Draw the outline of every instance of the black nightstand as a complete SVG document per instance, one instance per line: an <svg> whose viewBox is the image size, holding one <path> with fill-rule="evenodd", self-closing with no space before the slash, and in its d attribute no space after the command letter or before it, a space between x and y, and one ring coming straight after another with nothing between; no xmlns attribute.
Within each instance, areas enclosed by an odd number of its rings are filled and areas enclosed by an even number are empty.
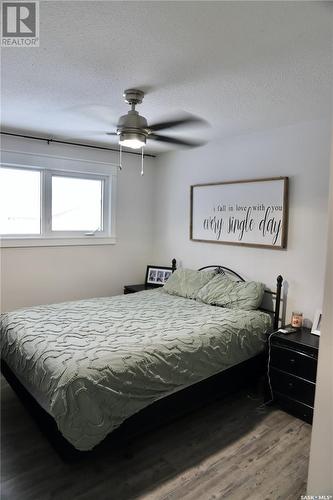
<svg viewBox="0 0 333 500"><path fill-rule="evenodd" d="M153 287L143 284L137 284L135 285L125 285L124 288L124 294L134 293L146 290L152 289Z"/></svg>
<svg viewBox="0 0 333 500"><path fill-rule="evenodd" d="M312 423L315 392L317 366L319 343L319 337L310 333L310 329L302 328L299 330L290 334L274 333L271 337L271 352L269 373L274 399L282 408L309 423Z"/></svg>

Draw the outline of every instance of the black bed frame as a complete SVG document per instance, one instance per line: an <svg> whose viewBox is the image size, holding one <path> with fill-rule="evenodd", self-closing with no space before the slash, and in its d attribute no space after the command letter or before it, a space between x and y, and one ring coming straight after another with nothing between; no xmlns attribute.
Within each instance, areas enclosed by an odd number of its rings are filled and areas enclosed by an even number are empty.
<svg viewBox="0 0 333 500"><path fill-rule="evenodd" d="M78 451L65 439L59 431L55 421L38 403L32 395L28 392L5 362L1 359L1 371L8 382L26 408L36 421L39 428L46 436L63 460L71 461L93 456L102 449L116 446L121 448L135 437L172 421L214 400L225 397L242 388L257 381L264 375L266 366L266 353L261 353L253 357L206 379L155 402L126 420L119 428L115 430L91 451ZM273 309L260 308L266 312L271 314L273 318L273 329L278 328L279 322L282 282L282 277L278 275L277 280L276 292L266 291L275 303ZM234 271L226 267L219 266L206 266L198 270L214 269L218 273L229 275L238 281L246 281ZM172 269L176 270L176 259L172 260Z"/></svg>

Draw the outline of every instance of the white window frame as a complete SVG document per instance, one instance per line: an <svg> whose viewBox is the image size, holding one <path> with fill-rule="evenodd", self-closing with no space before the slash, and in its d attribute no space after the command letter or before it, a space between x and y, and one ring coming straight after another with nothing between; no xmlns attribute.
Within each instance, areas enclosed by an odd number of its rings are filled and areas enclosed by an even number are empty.
<svg viewBox="0 0 333 500"><path fill-rule="evenodd" d="M2 160L13 160L11 161L1 161L1 167L17 169L23 169L40 172L40 193L41 197L40 204L40 234L8 235L0 235L0 247L19 247L52 246L116 244L116 186L118 166L101 162L93 162L85 160L45 155L38 155L13 151L2 150ZM103 227L102 231L91 232L81 231L52 231L52 176L59 176L73 178L102 180L103 184L103 202L102 211Z"/></svg>
<svg viewBox="0 0 333 500"><path fill-rule="evenodd" d="M42 204L43 208L44 217L42 217L42 233L47 237L65 237L69 238L74 237L89 237L104 238L109 236L111 232L111 185L110 180L106 175L87 174L83 174L75 172L68 172L52 170L45 170L42 174L43 181L45 187L42 191L45 195L44 203ZM85 180L98 180L103 183L102 206L102 221L103 229L100 231L60 231L52 230L52 178L59 176L65 178L75 178Z"/></svg>

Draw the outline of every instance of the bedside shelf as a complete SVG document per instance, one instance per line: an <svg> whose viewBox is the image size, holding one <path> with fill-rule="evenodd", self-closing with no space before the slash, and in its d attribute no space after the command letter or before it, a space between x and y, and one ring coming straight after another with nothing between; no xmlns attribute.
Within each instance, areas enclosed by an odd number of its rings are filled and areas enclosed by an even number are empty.
<svg viewBox="0 0 333 500"><path fill-rule="evenodd" d="M271 356L270 360L269 373L273 394L274 401L278 403L282 408L304 420L309 423L312 423L315 392L317 366L319 343L319 337L311 334L309 329L302 328L299 330L289 334L284 334L277 332L271 336Z"/></svg>
<svg viewBox="0 0 333 500"><path fill-rule="evenodd" d="M142 284L137 284L135 285L125 285L124 288L124 294L134 293L142 291L147 290L153 289L153 287L148 285Z"/></svg>

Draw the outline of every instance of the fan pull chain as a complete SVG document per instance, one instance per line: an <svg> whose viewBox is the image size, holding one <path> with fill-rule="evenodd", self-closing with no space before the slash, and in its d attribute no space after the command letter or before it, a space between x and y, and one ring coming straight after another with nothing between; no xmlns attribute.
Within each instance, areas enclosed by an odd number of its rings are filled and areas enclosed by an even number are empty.
<svg viewBox="0 0 333 500"><path fill-rule="evenodd" d="M142 146L141 153L141 176L145 175L144 174L144 149Z"/></svg>
<svg viewBox="0 0 333 500"><path fill-rule="evenodd" d="M121 172L122 168L122 146L120 143L119 148L119 169Z"/></svg>

